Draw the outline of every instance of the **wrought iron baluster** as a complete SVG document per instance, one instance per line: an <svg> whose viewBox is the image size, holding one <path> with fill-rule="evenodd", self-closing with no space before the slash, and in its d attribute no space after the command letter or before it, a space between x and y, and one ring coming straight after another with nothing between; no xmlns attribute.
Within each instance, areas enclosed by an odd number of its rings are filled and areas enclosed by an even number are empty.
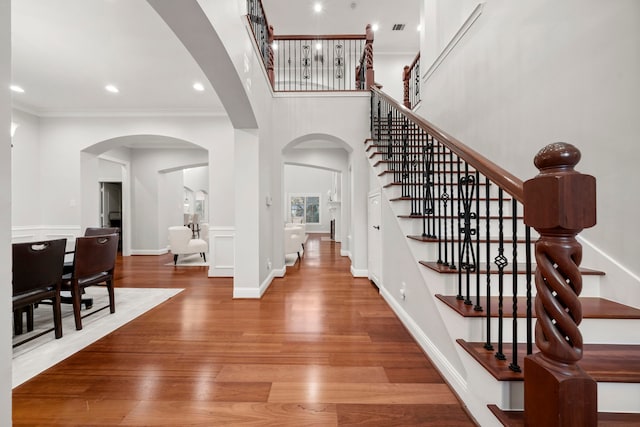
<svg viewBox="0 0 640 427"><path fill-rule="evenodd" d="M442 178L442 166L441 164L442 148L439 141L435 141L434 146L434 155L435 159L434 166L435 166L434 175L438 182L434 184L434 192L436 191L436 187L440 192L440 196L436 204L434 204L434 209L437 205L437 213L434 211L434 217L437 217L437 222L438 230L437 234L438 248L438 264L444 264L443 255L443 240L442 217L442 209L444 189ZM446 225L444 232L446 237ZM446 242L445 244L445 250L446 248Z"/></svg>
<svg viewBox="0 0 640 427"><path fill-rule="evenodd" d="M441 199L443 208L440 215L443 222L444 234L443 248L444 250L444 258L443 265L447 266L449 265L448 248L449 250L448 233L448 223L446 218L447 214L447 208L451 193L447 193L447 176L446 161L447 157L446 153L446 149L441 145L442 149L443 149L441 157L442 179L443 184L442 187Z"/></svg>
<svg viewBox="0 0 640 427"><path fill-rule="evenodd" d="M512 271L513 269L512 278L513 305L512 320L512 362L509 366L510 369L515 372L521 372L521 369L518 364L518 353L517 348L518 344L517 337L517 318L518 308L517 304L518 270L517 257L518 253L517 244L518 244L517 237L517 228L518 224L517 215L517 201L514 197L512 200L512 234L513 232L512 240L513 250Z"/></svg>
<svg viewBox="0 0 640 427"><path fill-rule="evenodd" d="M476 266L475 272L476 282L476 303L474 307L474 311L482 311L483 309L480 300L480 281L481 277L480 266L480 239L481 235L480 228L480 175L477 170L475 175L476 191L476 227L475 227L477 263L474 256L474 263Z"/></svg>
<svg viewBox="0 0 640 427"><path fill-rule="evenodd" d="M498 255L496 257L494 261L498 268L498 349L495 355L496 358L500 360L506 360L506 357L503 352L503 302L504 268L508 265L508 261L504 254L504 236L503 227L504 223L503 206L503 190L499 187L498 194L498 219L499 241Z"/></svg>
<svg viewBox="0 0 640 427"><path fill-rule="evenodd" d="M473 303L470 298L470 291L471 273L476 271L476 263L473 245L473 237L476 233L477 229L472 228L472 220L476 219L478 213L472 211L476 187L476 177L469 173L469 165L465 161L464 170L464 174L460 169L460 163L458 163L458 170L460 175L458 189L459 187L459 199L458 203L459 209L458 215L459 233L459 281L458 294L457 298L464 301L465 305L472 305ZM465 270L465 297L462 296L462 271Z"/></svg>
<svg viewBox="0 0 640 427"><path fill-rule="evenodd" d="M423 223L423 237L434 237L435 225L434 210L433 175L433 142L431 136L425 133L424 135L426 142L424 146L425 154L424 152L423 175L423 213L425 220Z"/></svg>
<svg viewBox="0 0 640 427"><path fill-rule="evenodd" d="M454 189L455 182L457 181L455 177L453 157L453 152L449 151L449 160L448 164L450 173L450 193L452 197L450 203L450 217L451 239L451 260L450 269L456 269L455 260L455 251L454 247L455 243L455 220L456 216L454 213L454 202L453 195L455 194Z"/></svg>
<svg viewBox="0 0 640 427"><path fill-rule="evenodd" d="M486 190L485 188L486 200L485 202L486 206L486 341L484 345L484 348L491 351L494 349L491 340L491 260L491 244L490 221L491 212L490 211L490 182L488 178L485 178Z"/></svg>

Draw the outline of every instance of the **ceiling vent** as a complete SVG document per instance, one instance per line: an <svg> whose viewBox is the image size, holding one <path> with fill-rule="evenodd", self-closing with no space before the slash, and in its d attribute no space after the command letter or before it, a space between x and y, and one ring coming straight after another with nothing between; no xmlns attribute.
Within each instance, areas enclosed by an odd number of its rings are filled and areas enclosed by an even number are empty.
<svg viewBox="0 0 640 427"><path fill-rule="evenodd" d="M392 28L392 31L403 31L405 27L405 24L394 24Z"/></svg>

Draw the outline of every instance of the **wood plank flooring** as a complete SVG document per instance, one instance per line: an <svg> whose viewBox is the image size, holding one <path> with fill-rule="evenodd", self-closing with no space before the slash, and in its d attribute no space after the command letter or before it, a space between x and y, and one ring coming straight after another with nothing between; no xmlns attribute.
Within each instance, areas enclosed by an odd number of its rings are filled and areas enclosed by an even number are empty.
<svg viewBox="0 0 640 427"><path fill-rule="evenodd" d="M311 234L303 259L288 269L286 277L274 281L261 300L232 299L232 280L206 278L207 267L175 267L163 265L171 260L171 255L126 257L118 260L117 287L180 287L184 292L13 390L13 426L163 425L314 426L474 426L458 400L369 281L349 275L349 259L340 256L340 245Z"/></svg>

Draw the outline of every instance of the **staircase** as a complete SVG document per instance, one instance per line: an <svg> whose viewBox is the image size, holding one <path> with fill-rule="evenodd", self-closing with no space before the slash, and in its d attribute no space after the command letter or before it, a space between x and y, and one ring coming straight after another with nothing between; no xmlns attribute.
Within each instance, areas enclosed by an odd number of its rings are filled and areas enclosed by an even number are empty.
<svg viewBox="0 0 640 427"><path fill-rule="evenodd" d="M489 402L487 410L494 415L496 425L525 425L524 359L527 354L538 353L533 331L539 321L538 309L547 312L546 295L536 295L534 245L541 235L524 224L522 182L469 149L451 138L401 107L375 88L372 92L371 138L365 141L365 151L378 177L383 196L387 199L406 238L407 246L422 270L427 288L439 306L443 321L451 338L457 345L468 375L467 384L472 394L480 395ZM577 292L569 302L561 301L570 320L576 318L584 345L567 330L567 340L582 351L578 364L597 382L598 425L640 425L640 310L600 297L600 279L605 273L579 265L579 255L574 274L569 272L574 264L567 265L560 254L547 278L544 265L537 270L549 282L553 282L553 275L561 274ZM485 426L485 415L472 413ZM580 302L574 310L572 302ZM559 298L557 291L550 296Z"/></svg>

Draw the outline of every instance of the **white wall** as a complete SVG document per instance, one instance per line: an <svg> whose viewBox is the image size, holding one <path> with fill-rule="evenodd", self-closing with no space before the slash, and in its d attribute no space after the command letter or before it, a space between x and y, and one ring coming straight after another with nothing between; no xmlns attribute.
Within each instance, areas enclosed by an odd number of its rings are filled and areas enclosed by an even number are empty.
<svg viewBox="0 0 640 427"><path fill-rule="evenodd" d="M320 148L322 144L317 144L318 148L295 148L287 149L283 152L281 161L285 164L304 166L309 166L331 170L331 174L336 173L338 181L335 185L338 190L338 198L339 204L333 204L336 208L334 213L336 220L335 240L341 243L341 253L346 256L349 252L348 237L350 218L349 214L350 186L348 182L349 152L344 148ZM288 210L286 205L283 212L285 221L287 218ZM282 203L288 203L284 199Z"/></svg>
<svg viewBox="0 0 640 427"><path fill-rule="evenodd" d="M139 254L145 253L149 254L166 249L168 224L174 225L183 223L183 213L184 187L183 174L160 173L161 171L172 170L187 166L205 163L208 157L205 150L195 149L134 149L132 153L132 199L136 201L132 214L132 252Z"/></svg>
<svg viewBox="0 0 640 427"><path fill-rule="evenodd" d="M370 99L367 92L349 96L341 95L308 94L284 97L278 96L274 99L273 114L275 123L286 123L288 126L277 126L273 132L274 148L274 158L280 158L284 149L293 146L302 141L328 140L341 144L349 153L349 163L356 185L365 187L353 189L347 173L344 174L343 185L342 209L349 219L344 225L348 234L342 245L347 246L352 263L352 273L359 276L366 275L367 251L366 223L367 219L367 193L369 166L364 151L364 141L369 135L368 123ZM284 201L280 200L273 204L278 210L273 228L278 227L286 216L283 210ZM277 235L273 238L278 242L277 253L282 253L282 236ZM276 182L282 182L282 169L278 169Z"/></svg>
<svg viewBox="0 0 640 427"><path fill-rule="evenodd" d="M11 254L10 250L11 234L11 153L9 132L11 117L11 95L7 89L10 84L11 74L11 25L10 0L0 0L0 87L4 88L0 92L0 129L4 129L0 134L0 262L0 282L7 284L11 282ZM10 327L12 320L11 293L10 286L0 286L0 303L2 307L0 311L3 320L0 321L4 326L0 331L0 425L11 425L12 416L11 395L11 372L12 356L11 335L12 331Z"/></svg>
<svg viewBox="0 0 640 427"><path fill-rule="evenodd" d="M12 199L11 208L13 225L25 228L41 224L41 200L40 179L39 132L38 117L18 110L13 110L12 121L19 124L12 141L13 145L10 158L12 166Z"/></svg>
<svg viewBox="0 0 640 427"><path fill-rule="evenodd" d="M16 133L24 131L23 137L37 134L39 151L33 160L24 154L14 160L16 170L31 170L33 164L42 164L38 178L38 185L33 185L42 192L39 198L19 198L14 208L24 212L38 212L39 218L31 219L29 223L19 225L44 228L33 232L47 235L47 229L76 236L84 226L94 225L99 214L99 199L98 195L99 165L96 154L103 152L100 157L127 165L132 163L131 149L115 148L131 135L159 135L159 139L167 136L193 142L209 149L209 155L218 154L220 146L233 143L229 139L231 128L228 118L213 117L145 117L91 118L85 117L61 118L49 117L27 122ZM155 164L156 171L172 167L176 168L197 164L206 164L208 160L205 150L200 150L204 157L193 158L175 157L184 163L173 161ZM132 248L142 250L157 250L164 247L164 241L156 238L151 244L148 239L134 242ZM95 145L83 157L87 163L82 169L92 179L81 179L81 161L80 150ZM132 212L140 206L142 211L146 212L143 199L133 198ZM138 237L158 234L156 221L151 232L137 233ZM215 209L225 209L232 201L216 203ZM59 159L54 163L45 160L51 158ZM139 162L145 160L139 154L136 158ZM40 209L46 202L48 209ZM21 181L17 181L16 185L21 188ZM225 189L223 193L228 196L229 192ZM138 214L138 219L147 217ZM226 170L232 170L232 166L227 166ZM28 139L23 147L28 147ZM131 180L132 187L136 184Z"/></svg>
<svg viewBox="0 0 640 427"><path fill-rule="evenodd" d="M628 216L640 208L640 195L632 177L640 155L640 146L636 142L640 127L637 115L640 110L640 35L640 3L635 0L608 2L593 0L570 0L559 2L550 0L522 1L493 0L485 3L480 17L432 75L422 86L423 104L419 114L525 180L538 174L532 163L538 150L550 143L560 141L572 143L582 151L582 159L577 170L596 176L597 182L598 226L581 234L593 247L586 248L582 264L606 269L602 290L640 306L640 248L630 236L637 236L640 226ZM425 11L435 10L439 22L443 20L446 31L437 26L429 29L426 38L442 39L443 34L453 33L453 15L459 23L472 7L469 1L449 2L425 0ZM595 249L603 250L611 259L598 258ZM439 14L444 4L448 4L445 17Z"/></svg>
<svg viewBox="0 0 640 427"><path fill-rule="evenodd" d="M99 157L98 162L99 174L98 176L99 182L122 182L122 167L121 163L104 159Z"/></svg>
<svg viewBox="0 0 640 427"><path fill-rule="evenodd" d="M291 196L304 194L309 195L316 195L320 197L320 224L306 224L306 231L310 233L315 232L329 233L331 216L328 207L328 196L327 191L332 189L333 183L333 172L327 170L309 167L290 165L285 165L284 172L284 183L285 203L284 208L287 220L290 220L290 208L289 201Z"/></svg>
<svg viewBox="0 0 640 427"><path fill-rule="evenodd" d="M385 53L376 53L374 59L375 81L383 86L382 90L401 104L403 103L404 95L404 91L403 74L405 66L410 66L418 53L417 51L414 53L401 53L397 54ZM418 37L418 32L414 29L405 29L405 31L416 31L416 37Z"/></svg>

